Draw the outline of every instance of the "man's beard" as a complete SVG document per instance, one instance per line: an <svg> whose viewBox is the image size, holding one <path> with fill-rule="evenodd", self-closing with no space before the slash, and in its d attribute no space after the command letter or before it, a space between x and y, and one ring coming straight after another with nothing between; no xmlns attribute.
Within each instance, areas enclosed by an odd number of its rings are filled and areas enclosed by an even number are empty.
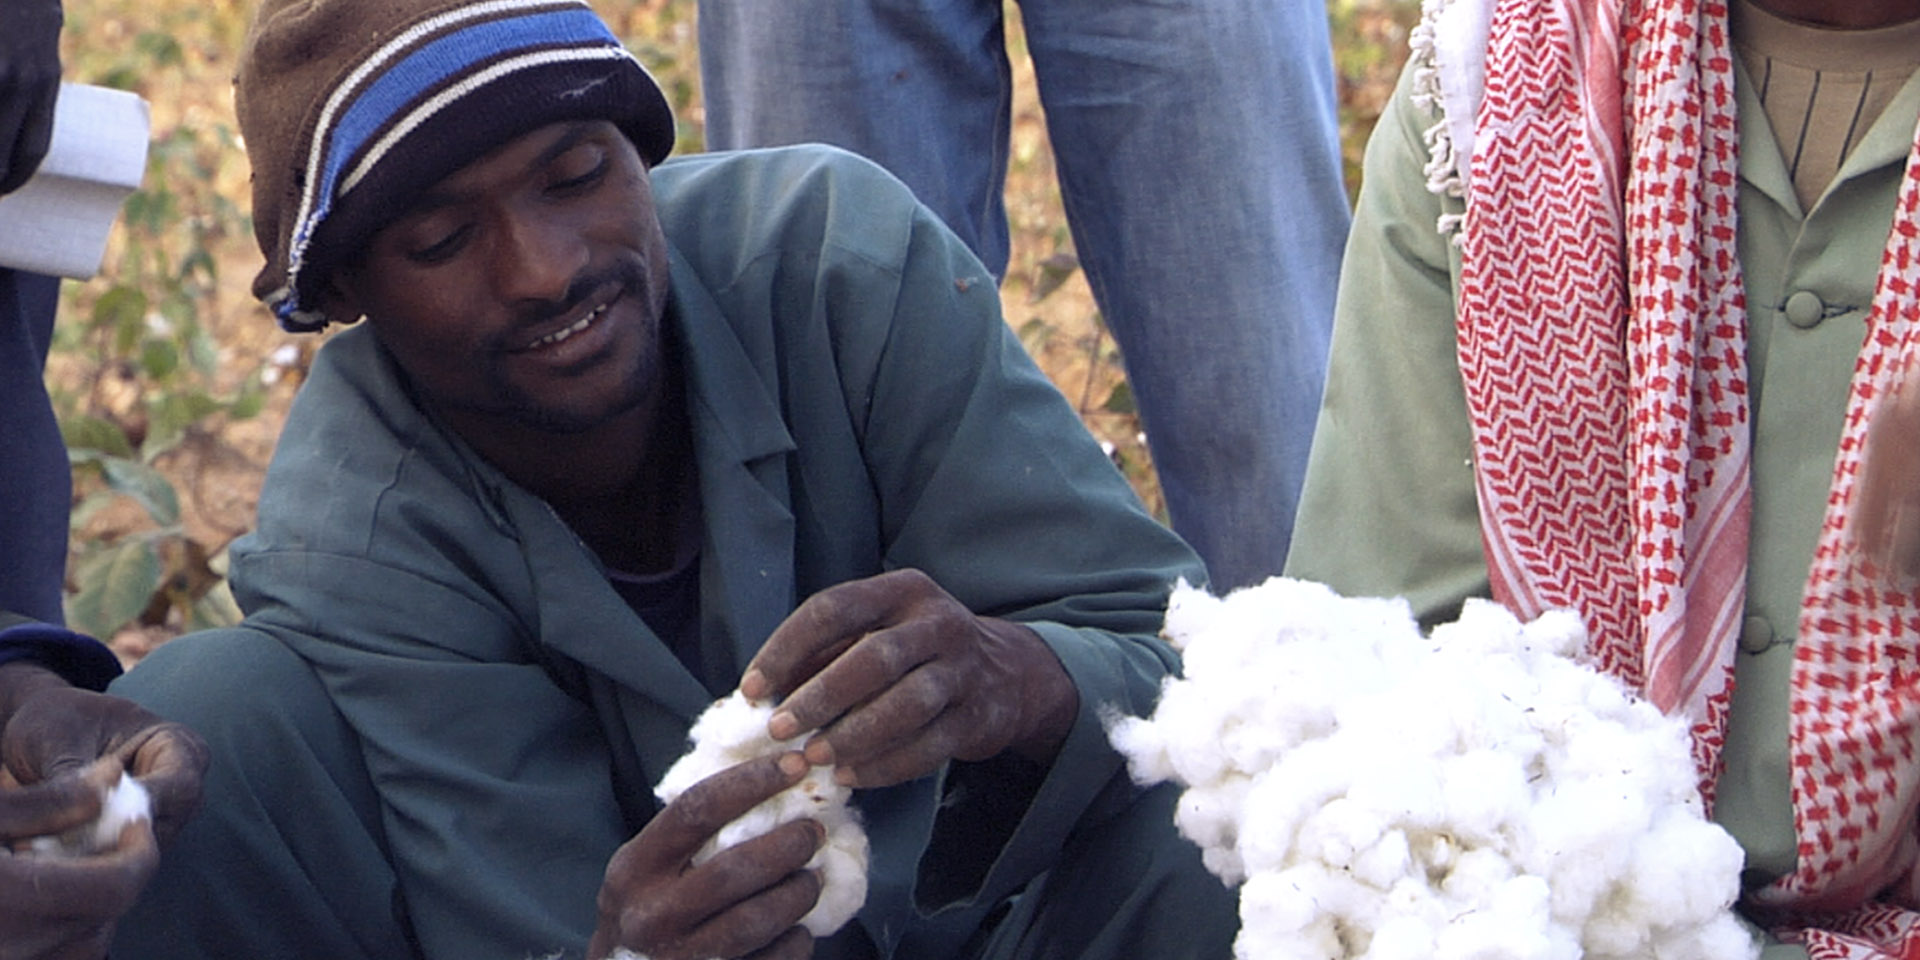
<svg viewBox="0 0 1920 960"><path fill-rule="evenodd" d="M624 257L604 270L575 278L561 300L529 306L513 326L492 339L481 353L484 366L482 375L495 401L468 405L469 410L509 420L535 432L566 435L583 433L647 403L658 386L663 366L664 341L658 328L647 332L652 343L633 358L632 367L621 375L622 390L611 404L593 411L575 411L546 404L512 381L505 371L510 342L527 330L575 310L588 298L611 283L619 286L622 298L639 307L644 317L655 317L651 284L637 256Z"/></svg>

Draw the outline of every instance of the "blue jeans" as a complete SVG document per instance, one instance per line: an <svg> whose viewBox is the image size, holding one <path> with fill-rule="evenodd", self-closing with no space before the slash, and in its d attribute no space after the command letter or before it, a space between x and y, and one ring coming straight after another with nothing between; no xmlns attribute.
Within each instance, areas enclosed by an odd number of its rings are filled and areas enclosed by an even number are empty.
<svg viewBox="0 0 1920 960"><path fill-rule="evenodd" d="M62 597L71 491L71 477L66 452L42 378L58 301L59 279L0 268L0 609L52 624L63 624Z"/></svg>
<svg viewBox="0 0 1920 960"><path fill-rule="evenodd" d="M1073 238L1098 304L1121 349L1174 527L1206 559L1216 591L1258 582L1282 569L1322 388L1339 261L1350 218L1342 178L1329 33L1324 0L1022 0L1021 9ZM1008 264L1008 228L1002 198L1008 151L1010 75L998 0L703 0L698 15L708 147L728 149L821 140L864 154L896 173L1000 276Z"/></svg>

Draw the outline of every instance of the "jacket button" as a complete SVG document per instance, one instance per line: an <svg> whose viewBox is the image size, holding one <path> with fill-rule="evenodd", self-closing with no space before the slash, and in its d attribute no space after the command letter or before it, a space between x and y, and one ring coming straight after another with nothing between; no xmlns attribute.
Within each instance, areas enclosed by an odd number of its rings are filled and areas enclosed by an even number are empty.
<svg viewBox="0 0 1920 960"><path fill-rule="evenodd" d="M1742 649L1749 653L1762 653L1772 646L1775 638L1774 631L1770 624L1765 618L1758 616L1750 616L1745 618L1739 642Z"/></svg>
<svg viewBox="0 0 1920 960"><path fill-rule="evenodd" d="M1787 320L1793 325L1800 328L1810 328L1820 323L1825 311L1825 306L1820 297L1810 291L1802 290L1792 294L1785 303L1784 310Z"/></svg>

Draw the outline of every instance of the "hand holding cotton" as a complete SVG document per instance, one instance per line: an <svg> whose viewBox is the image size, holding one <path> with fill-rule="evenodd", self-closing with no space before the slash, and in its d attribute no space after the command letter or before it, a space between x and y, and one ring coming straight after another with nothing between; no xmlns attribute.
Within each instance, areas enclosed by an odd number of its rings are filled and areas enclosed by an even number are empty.
<svg viewBox="0 0 1920 960"><path fill-rule="evenodd" d="M851 789L833 780L831 766L815 766L797 783L721 829L693 858L696 865L729 847L764 834L785 823L804 818L816 819L826 827L826 841L807 865L821 873L822 889L815 907L799 922L816 937L826 937L841 928L864 905L867 889L868 841L855 809L850 803ZM774 741L766 731L775 707L768 701L751 701L738 691L708 707L690 730L691 749L666 772L655 791L662 802L669 803L700 780L744 761L800 749L812 734L785 741Z"/></svg>
<svg viewBox="0 0 1920 960"><path fill-rule="evenodd" d="M1185 785L1175 822L1224 882L1241 884L1239 960L1306 958L1556 960L1644 957L1730 960L1757 955L1755 938L1731 910L1744 857L1735 840L1703 816L1685 727L1573 658L1586 639L1577 616L1556 611L1524 625L1496 603L1469 600L1459 620L1423 636L1404 600L1343 599L1321 584L1276 578L1218 599L1182 583L1172 597L1164 633L1185 658L1184 678L1167 680L1153 717L1114 719L1110 736L1140 784L1173 780Z"/></svg>

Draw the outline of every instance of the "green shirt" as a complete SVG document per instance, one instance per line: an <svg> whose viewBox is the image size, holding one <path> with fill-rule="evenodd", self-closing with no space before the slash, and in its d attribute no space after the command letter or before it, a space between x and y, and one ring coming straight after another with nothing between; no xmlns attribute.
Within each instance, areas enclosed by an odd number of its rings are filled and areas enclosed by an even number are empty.
<svg viewBox="0 0 1920 960"><path fill-rule="evenodd" d="M1788 673L1801 600L1825 507L1850 380L1920 106L1920 76L1910 79L1857 147L1810 213L1801 211L1780 153L1744 73L1736 77L1740 123L1739 248L1749 314L1753 512L1747 604L1732 717L1714 816L1743 844L1757 882L1791 871L1795 863L1786 750ZM1321 581L1348 595L1406 596L1426 625L1453 620L1463 600L1489 591L1473 480L1470 430L1456 352L1454 301L1460 254L1434 227L1442 212L1460 213L1461 201L1429 193L1423 168L1429 156L1421 134L1436 119L1408 99L1409 71L1382 117L1366 150L1364 185L1345 257L1327 385L1286 574Z"/></svg>

